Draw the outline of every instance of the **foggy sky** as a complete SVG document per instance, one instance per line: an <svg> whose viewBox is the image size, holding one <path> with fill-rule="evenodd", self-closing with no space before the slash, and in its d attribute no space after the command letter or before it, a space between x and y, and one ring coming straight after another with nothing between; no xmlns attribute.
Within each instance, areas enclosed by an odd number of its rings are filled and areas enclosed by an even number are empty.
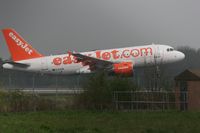
<svg viewBox="0 0 200 133"><path fill-rule="evenodd" d="M97 0L21 0L0 0L0 29L8 27L14 28L27 41L40 52L47 55L52 54L58 54L66 52L67 50L86 51L96 49L116 48L118 47L133 46L157 43L170 45L174 47L181 46L190 46L196 48L200 48L200 1L198 0ZM1 32L0 35L0 57L7 59L10 55Z"/></svg>

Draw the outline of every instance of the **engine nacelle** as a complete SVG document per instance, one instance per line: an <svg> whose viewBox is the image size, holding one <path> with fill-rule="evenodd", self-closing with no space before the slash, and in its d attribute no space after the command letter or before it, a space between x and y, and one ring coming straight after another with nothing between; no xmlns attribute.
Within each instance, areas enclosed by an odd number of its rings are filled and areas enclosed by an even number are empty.
<svg viewBox="0 0 200 133"><path fill-rule="evenodd" d="M131 62L124 62L120 63L117 63L113 64L113 70L114 74L120 75L131 76L133 75L133 63Z"/></svg>

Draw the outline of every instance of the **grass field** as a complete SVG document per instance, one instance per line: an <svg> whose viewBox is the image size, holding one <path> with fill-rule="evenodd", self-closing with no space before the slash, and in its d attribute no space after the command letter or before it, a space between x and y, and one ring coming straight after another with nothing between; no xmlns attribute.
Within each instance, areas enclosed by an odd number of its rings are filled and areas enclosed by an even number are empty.
<svg viewBox="0 0 200 133"><path fill-rule="evenodd" d="M68 133L200 133L200 113L194 112L109 112L75 111L66 111L62 112L56 111L58 112L40 112L18 113L0 113L0 132L3 133L11 132L20 133L33 133L31 132L38 133L38 132L47 133L61 132Z"/></svg>

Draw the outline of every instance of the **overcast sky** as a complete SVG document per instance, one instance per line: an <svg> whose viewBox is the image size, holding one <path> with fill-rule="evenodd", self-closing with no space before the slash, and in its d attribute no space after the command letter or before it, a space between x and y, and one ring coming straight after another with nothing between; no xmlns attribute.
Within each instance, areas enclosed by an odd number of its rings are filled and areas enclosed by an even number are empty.
<svg viewBox="0 0 200 133"><path fill-rule="evenodd" d="M66 52L67 50L86 51L96 49L101 49L122 47L131 46L144 45L154 43L167 44L174 47L181 46L190 46L196 48L200 48L200 0L97 0L20 0L0 0L0 28L12 27L35 48L40 52L47 55L52 54L58 54ZM5 58L9 58L9 53L1 32L0 37L0 57Z"/></svg>

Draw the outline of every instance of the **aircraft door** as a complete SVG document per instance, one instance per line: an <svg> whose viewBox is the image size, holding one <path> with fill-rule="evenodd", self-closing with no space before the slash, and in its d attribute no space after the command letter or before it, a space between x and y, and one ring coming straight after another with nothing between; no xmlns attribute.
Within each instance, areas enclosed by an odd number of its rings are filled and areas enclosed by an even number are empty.
<svg viewBox="0 0 200 133"><path fill-rule="evenodd" d="M41 72L44 73L49 71L48 66L47 58L42 58L41 60L41 64L42 68L41 66Z"/></svg>
<svg viewBox="0 0 200 133"><path fill-rule="evenodd" d="M144 54L144 61L145 65L148 65L146 66L154 64L154 49L152 48L148 48ZM146 54L146 52L147 52L147 53Z"/></svg>
<svg viewBox="0 0 200 133"><path fill-rule="evenodd" d="M155 64L161 64L162 62L162 60L163 56L162 58L163 51L164 50L160 48L159 45L156 45L155 48L154 60Z"/></svg>

